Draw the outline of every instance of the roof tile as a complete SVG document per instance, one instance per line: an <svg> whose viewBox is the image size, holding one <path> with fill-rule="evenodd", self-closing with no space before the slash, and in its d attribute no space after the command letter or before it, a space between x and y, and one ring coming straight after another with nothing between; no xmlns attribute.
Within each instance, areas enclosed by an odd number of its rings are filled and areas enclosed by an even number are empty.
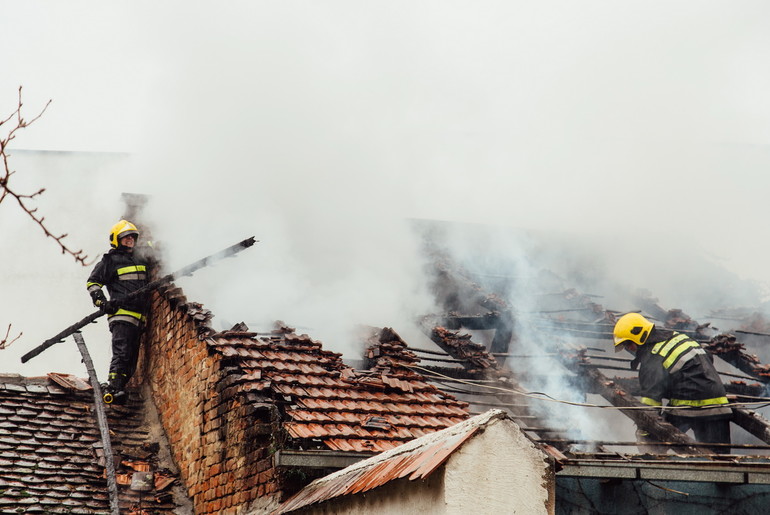
<svg viewBox="0 0 770 515"><path fill-rule="evenodd" d="M74 513L105 513L109 511L109 502L103 466L99 466L95 445L100 439L92 408L93 392L79 387L86 383L83 379L71 379L66 383L74 385L65 396L60 395L61 389L51 387L50 378L15 378L0 383L0 491L0 505L3 512L48 513L51 507L67 507ZM113 441L124 449L131 449L135 442L141 442L140 434L135 431L136 418L143 403L137 399L122 409L108 408L108 415ZM176 506L160 507L150 498L141 502L144 508L152 507L156 513L170 513Z"/></svg>
<svg viewBox="0 0 770 515"><path fill-rule="evenodd" d="M344 365L339 354L323 350L322 345L308 336L286 333L260 337L254 333L220 333L208 340L213 348L239 365L244 373L237 379L241 391L262 391L261 396L272 392L277 400L287 404L284 426L292 438L304 441L303 448L319 444L328 449L355 452L380 452L422 434L447 427L458 420L468 418L467 406L429 384L417 373L410 371L357 371ZM376 416L377 424L370 423Z"/></svg>

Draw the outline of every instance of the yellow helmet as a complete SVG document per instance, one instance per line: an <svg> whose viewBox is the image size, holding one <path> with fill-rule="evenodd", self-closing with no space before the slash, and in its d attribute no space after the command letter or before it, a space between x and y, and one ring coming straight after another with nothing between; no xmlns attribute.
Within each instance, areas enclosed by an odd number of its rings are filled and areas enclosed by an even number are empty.
<svg viewBox="0 0 770 515"><path fill-rule="evenodd" d="M630 341L639 346L644 344L652 331L654 324L638 313L627 313L618 319L615 325L613 333L616 350L622 345Z"/></svg>
<svg viewBox="0 0 770 515"><path fill-rule="evenodd" d="M126 220L121 220L111 228L109 237L111 248L118 248L120 239L124 237L133 234L138 240L139 232L134 224Z"/></svg>

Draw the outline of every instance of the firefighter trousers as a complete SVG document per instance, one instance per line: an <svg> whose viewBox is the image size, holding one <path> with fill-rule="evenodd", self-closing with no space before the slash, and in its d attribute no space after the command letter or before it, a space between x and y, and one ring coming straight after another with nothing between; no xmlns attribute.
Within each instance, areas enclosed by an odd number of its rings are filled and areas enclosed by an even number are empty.
<svg viewBox="0 0 770 515"><path fill-rule="evenodd" d="M136 369L139 353L139 342L141 331L141 327L127 322L118 321L110 323L110 330L112 334L112 357L109 369L110 374L116 374L122 384L125 385L134 373Z"/></svg>

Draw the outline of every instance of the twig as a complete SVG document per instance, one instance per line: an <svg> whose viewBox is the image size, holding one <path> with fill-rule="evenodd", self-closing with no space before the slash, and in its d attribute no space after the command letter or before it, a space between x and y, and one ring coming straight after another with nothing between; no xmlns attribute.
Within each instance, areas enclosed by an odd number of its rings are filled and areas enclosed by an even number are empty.
<svg viewBox="0 0 770 515"><path fill-rule="evenodd" d="M19 333L16 337L9 341L8 340L10 333L12 325L9 324L4 338L0 342L0 350L5 349L21 337L23 333Z"/></svg>
<svg viewBox="0 0 770 515"><path fill-rule="evenodd" d="M44 232L46 236L56 241L63 254L69 254L79 263L84 266L89 266L88 257L80 250L75 250L65 244L63 240L68 234L56 235L50 231L44 222L45 218L37 214L37 207L29 207L28 203L43 193L46 188L41 188L33 193L20 193L10 188L9 183L11 176L16 172L10 168L9 162L8 145L15 138L18 131L27 127L36 121L44 114L51 103L50 99L40 112L30 120L25 120L22 115L22 87L20 86L18 92L18 106L11 114L0 122L0 127L15 119L15 126L11 127L5 136L0 138L0 156L2 160L4 171L0 171L0 203L9 196L15 199L18 204Z"/></svg>

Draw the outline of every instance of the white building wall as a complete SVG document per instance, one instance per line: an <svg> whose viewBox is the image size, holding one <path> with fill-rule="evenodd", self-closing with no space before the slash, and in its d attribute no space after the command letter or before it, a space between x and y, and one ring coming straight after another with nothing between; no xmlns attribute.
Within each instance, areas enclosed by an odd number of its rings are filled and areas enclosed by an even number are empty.
<svg viewBox="0 0 770 515"><path fill-rule="evenodd" d="M446 465L444 482L446 505L451 508L445 513L458 514L480 513L499 514L544 514L553 513L555 479L546 456L527 439L513 422L507 419L495 419L486 425L484 433L470 440L451 456Z"/></svg>

